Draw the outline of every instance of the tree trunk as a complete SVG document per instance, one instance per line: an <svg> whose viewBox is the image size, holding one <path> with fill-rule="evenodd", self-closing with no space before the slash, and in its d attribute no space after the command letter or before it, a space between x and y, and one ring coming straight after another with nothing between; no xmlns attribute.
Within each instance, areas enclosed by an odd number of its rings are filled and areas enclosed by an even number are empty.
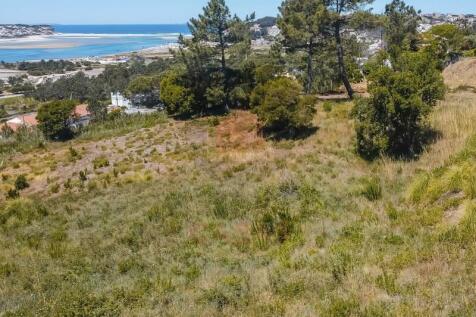
<svg viewBox="0 0 476 317"><path fill-rule="evenodd" d="M225 104L224 107L226 112L229 112L229 97L228 80L226 72L226 58L225 45L224 36L221 32L220 35L220 39L221 59L221 69L223 77L224 83L225 100Z"/></svg>
<svg viewBox="0 0 476 317"><path fill-rule="evenodd" d="M312 38L309 43L308 50L307 70L307 78L306 93L310 95L312 91L312 87L314 79L313 72L313 47L313 43Z"/></svg>
<svg viewBox="0 0 476 317"><path fill-rule="evenodd" d="M345 64L344 55L344 48L343 48L341 36L340 31L341 26L339 22L337 21L335 25L335 37L337 49L337 53L339 69L339 74L342 81L343 82L348 94L350 99L353 99L354 92L350 83L347 72Z"/></svg>

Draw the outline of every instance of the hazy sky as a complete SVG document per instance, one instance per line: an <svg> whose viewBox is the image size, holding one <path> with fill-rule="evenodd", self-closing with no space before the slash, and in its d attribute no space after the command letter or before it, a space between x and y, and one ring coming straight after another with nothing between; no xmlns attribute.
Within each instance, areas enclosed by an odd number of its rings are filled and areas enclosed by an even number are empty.
<svg viewBox="0 0 476 317"><path fill-rule="evenodd" d="M207 0L0 0L0 24L9 23L46 23L69 24L109 24L134 23L139 24L182 23L187 21L189 17L197 15ZM425 12L476 13L476 0L410 0L406 2ZM241 16L256 11L257 16L276 15L281 0L227 0L230 8ZM373 6L376 11L381 11L386 3L391 0L376 0Z"/></svg>

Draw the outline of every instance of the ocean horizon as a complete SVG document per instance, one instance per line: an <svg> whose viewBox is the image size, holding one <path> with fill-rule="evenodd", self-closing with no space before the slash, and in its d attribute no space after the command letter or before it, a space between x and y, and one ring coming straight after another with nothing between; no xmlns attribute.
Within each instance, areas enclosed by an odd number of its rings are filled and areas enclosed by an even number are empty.
<svg viewBox="0 0 476 317"><path fill-rule="evenodd" d="M0 39L0 61L9 62L68 59L106 56L133 52L155 47L165 46L176 43L180 34L189 35L187 24L118 24L96 25L69 25L53 24L55 31L54 35L9 39Z"/></svg>

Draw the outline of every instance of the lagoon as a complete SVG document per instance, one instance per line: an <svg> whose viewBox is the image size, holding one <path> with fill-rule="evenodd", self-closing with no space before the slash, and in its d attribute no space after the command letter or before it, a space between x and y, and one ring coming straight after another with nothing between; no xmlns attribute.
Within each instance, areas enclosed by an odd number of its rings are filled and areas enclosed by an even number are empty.
<svg viewBox="0 0 476 317"><path fill-rule="evenodd" d="M11 62L57 59L67 59L106 56L132 52L154 47L165 46L176 42L180 34L189 35L188 25L182 24L175 25L53 25L56 34L48 36L37 36L15 39L0 39L0 61Z"/></svg>

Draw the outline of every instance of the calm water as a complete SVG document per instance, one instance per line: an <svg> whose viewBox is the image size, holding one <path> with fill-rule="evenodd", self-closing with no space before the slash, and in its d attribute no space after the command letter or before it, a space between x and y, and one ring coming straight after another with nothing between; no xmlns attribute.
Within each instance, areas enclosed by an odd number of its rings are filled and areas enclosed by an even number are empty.
<svg viewBox="0 0 476 317"><path fill-rule="evenodd" d="M176 42L179 34L188 34L189 32L186 25L55 25L56 35L43 38L4 40L0 40L0 61L4 61L8 62L55 59L62 59L110 55L136 51L147 48L170 44ZM36 45L36 49L31 47Z"/></svg>

